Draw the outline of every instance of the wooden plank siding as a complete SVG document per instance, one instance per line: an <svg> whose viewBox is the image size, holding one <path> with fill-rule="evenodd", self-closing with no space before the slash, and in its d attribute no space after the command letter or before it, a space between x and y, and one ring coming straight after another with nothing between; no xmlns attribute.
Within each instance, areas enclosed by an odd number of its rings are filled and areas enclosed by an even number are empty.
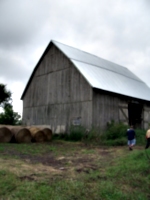
<svg viewBox="0 0 150 200"><path fill-rule="evenodd" d="M93 126L98 127L101 129L104 129L106 126L107 122L111 122L113 120L117 122L119 121L119 111L118 107L119 103L119 98L115 97L116 96L111 95L107 92L102 91L97 89L94 89L93 92Z"/></svg>
<svg viewBox="0 0 150 200"><path fill-rule="evenodd" d="M150 104L146 103L144 104L143 113L143 128L146 129L150 128Z"/></svg>
<svg viewBox="0 0 150 200"><path fill-rule="evenodd" d="M129 97L101 90L95 89L93 89L93 120L92 122L93 126L98 127L101 129L105 129L108 122L114 121L115 122L122 122L127 125L129 124L128 107L129 101L130 103L133 99Z"/></svg>
<svg viewBox="0 0 150 200"><path fill-rule="evenodd" d="M62 126L64 132L71 125L74 119L79 118L81 119L81 125L88 127L92 125L92 89L84 78L65 55L62 54L60 50L53 45L46 54L37 68L25 94L23 101L23 123L30 125L49 125L56 133Z"/></svg>

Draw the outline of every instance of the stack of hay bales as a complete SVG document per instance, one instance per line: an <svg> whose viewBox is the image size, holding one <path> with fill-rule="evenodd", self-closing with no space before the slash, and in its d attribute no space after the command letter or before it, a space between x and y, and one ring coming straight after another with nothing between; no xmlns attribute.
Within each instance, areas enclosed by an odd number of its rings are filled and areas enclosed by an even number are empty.
<svg viewBox="0 0 150 200"><path fill-rule="evenodd" d="M42 142L51 141L52 139L52 130L48 128L38 127L34 126L30 127L17 126L1 125L0 128L0 143L2 142L6 142L23 143L38 142Z"/></svg>

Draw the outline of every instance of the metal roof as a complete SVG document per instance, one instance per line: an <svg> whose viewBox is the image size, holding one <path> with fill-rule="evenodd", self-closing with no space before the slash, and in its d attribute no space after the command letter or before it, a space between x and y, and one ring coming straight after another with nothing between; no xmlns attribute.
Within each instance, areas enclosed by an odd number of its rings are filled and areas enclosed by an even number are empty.
<svg viewBox="0 0 150 200"><path fill-rule="evenodd" d="M93 55L88 53L69 46L63 44L55 41L52 41L54 45L58 48L66 55L85 78L93 88L96 88L128 96L135 98L146 100L150 101L150 88L141 80L129 70L126 68L114 63Z"/></svg>

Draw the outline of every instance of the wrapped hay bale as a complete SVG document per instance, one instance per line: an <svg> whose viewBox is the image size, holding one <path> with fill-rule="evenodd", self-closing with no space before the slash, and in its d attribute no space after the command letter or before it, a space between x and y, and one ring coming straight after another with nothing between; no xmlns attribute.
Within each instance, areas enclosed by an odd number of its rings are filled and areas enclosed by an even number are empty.
<svg viewBox="0 0 150 200"><path fill-rule="evenodd" d="M30 143L32 139L31 133L30 132L27 128L23 127L12 127L14 128L11 127L10 129L14 137L16 142L21 143Z"/></svg>
<svg viewBox="0 0 150 200"><path fill-rule="evenodd" d="M5 143L10 142L12 138L12 132L6 127L0 127L0 142Z"/></svg>
<svg viewBox="0 0 150 200"><path fill-rule="evenodd" d="M31 135L33 139L32 141L37 142L45 142L47 139L45 134L40 128L36 127L29 127L28 129L30 130L31 134Z"/></svg>
<svg viewBox="0 0 150 200"><path fill-rule="evenodd" d="M50 141L52 140L52 130L48 128L42 128L41 130L43 131L46 136L47 139L45 140Z"/></svg>

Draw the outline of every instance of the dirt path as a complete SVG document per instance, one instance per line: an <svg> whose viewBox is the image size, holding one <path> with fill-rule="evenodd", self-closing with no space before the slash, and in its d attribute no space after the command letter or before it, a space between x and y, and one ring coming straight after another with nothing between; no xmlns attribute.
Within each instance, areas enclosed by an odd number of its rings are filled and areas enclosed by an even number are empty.
<svg viewBox="0 0 150 200"><path fill-rule="evenodd" d="M22 150L21 152L16 148L18 147L13 148L9 145L0 155L0 164L1 162L0 169L6 169L14 173L22 180L26 179L31 180L38 180L44 178L48 179L52 179L56 176L62 178L76 178L79 174L84 173L88 174L96 170L103 172L105 171L106 166L110 166L115 164L116 160L123 156L132 152L129 152L126 146L122 147L112 147L114 148L95 146L91 145L87 145L80 143L59 142L55 142L51 145L53 150L47 150L47 146L43 144L36 145L32 146L27 146L27 148L41 148L46 151L40 152L34 155L27 152L25 154ZM136 147L134 151L139 151L142 147Z"/></svg>

